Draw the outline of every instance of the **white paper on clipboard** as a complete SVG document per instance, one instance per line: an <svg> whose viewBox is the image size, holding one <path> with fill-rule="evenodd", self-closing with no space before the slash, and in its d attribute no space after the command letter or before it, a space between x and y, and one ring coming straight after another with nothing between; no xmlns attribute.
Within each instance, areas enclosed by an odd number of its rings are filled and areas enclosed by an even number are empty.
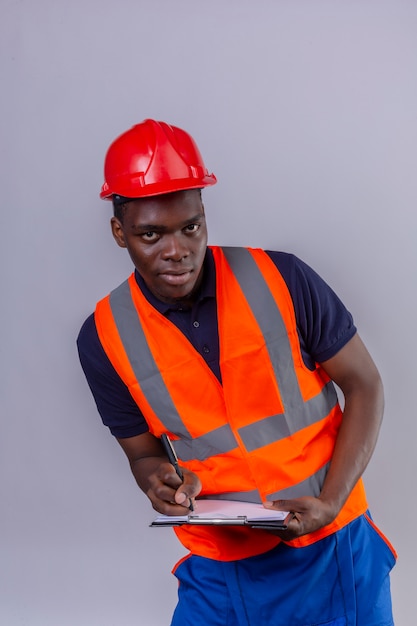
<svg viewBox="0 0 417 626"><path fill-rule="evenodd" d="M247 525L258 528L267 528L285 529L290 515L288 511L278 511L264 508L262 504L239 501L212 499L197 499L194 503L194 511L182 516L169 516L160 514L155 518L151 524L152 527L163 526L171 526L187 524L196 525Z"/></svg>

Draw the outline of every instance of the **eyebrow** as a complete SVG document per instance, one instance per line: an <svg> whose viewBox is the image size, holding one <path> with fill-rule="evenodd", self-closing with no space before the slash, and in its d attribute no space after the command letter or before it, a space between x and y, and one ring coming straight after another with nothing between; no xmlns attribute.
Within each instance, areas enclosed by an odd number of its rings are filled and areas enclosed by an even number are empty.
<svg viewBox="0 0 417 626"><path fill-rule="evenodd" d="M136 231L140 230L145 232L150 231L163 232L169 229L165 225L145 224L133 224L130 229ZM183 221L179 226L181 229L190 224L200 221L204 218L204 213L200 213L188 219Z"/></svg>

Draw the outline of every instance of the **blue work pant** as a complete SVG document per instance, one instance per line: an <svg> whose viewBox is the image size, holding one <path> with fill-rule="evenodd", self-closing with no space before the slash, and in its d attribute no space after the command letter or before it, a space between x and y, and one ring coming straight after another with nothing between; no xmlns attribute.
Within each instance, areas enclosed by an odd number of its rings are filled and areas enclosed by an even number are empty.
<svg viewBox="0 0 417 626"><path fill-rule="evenodd" d="M302 548L294 548L282 543L273 550L263 554L238 561L222 562L197 556L191 556L183 560L175 571L179 584L179 600L170 626L393 626L389 574L395 562L395 553L377 530L368 516L364 515L336 533L312 545Z"/></svg>

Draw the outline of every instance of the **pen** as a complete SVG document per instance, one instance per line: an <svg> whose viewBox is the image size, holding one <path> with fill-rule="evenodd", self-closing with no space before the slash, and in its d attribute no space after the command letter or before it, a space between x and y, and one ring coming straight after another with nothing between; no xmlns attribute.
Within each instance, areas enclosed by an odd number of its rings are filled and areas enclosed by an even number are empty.
<svg viewBox="0 0 417 626"><path fill-rule="evenodd" d="M161 437L161 441L165 452L168 457L169 461L173 466L179 478L183 481L183 474L180 467L179 468L178 459L171 441L168 436L164 433ZM190 502L189 507L190 511L195 511L190 497Z"/></svg>

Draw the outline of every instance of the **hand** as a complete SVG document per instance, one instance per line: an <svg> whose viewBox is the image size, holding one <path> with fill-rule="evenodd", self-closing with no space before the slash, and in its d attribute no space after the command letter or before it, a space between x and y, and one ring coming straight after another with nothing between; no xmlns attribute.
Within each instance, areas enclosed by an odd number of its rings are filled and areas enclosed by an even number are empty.
<svg viewBox="0 0 417 626"><path fill-rule="evenodd" d="M135 475L141 487L150 500L154 509L160 513L167 515L184 515L188 513L190 509L190 503L200 492L202 487L200 480L197 475L183 467L181 468L184 479L182 483L171 463L167 462L159 457L148 457L136 462Z"/></svg>
<svg viewBox="0 0 417 626"><path fill-rule="evenodd" d="M293 514L288 524L287 529L278 531L270 531L285 541L289 541L322 528L334 520L338 512L332 505L318 498L307 496L289 500L280 500L264 503L265 508L285 511L289 511Z"/></svg>
<svg viewBox="0 0 417 626"><path fill-rule="evenodd" d="M138 485L150 500L154 509L162 514L171 515L184 515L188 513L190 503L200 492L202 487L198 476L185 468L181 468L184 479L182 483L172 464L168 462L163 450L160 439L147 432L133 437L117 439L127 457L133 474Z"/></svg>

